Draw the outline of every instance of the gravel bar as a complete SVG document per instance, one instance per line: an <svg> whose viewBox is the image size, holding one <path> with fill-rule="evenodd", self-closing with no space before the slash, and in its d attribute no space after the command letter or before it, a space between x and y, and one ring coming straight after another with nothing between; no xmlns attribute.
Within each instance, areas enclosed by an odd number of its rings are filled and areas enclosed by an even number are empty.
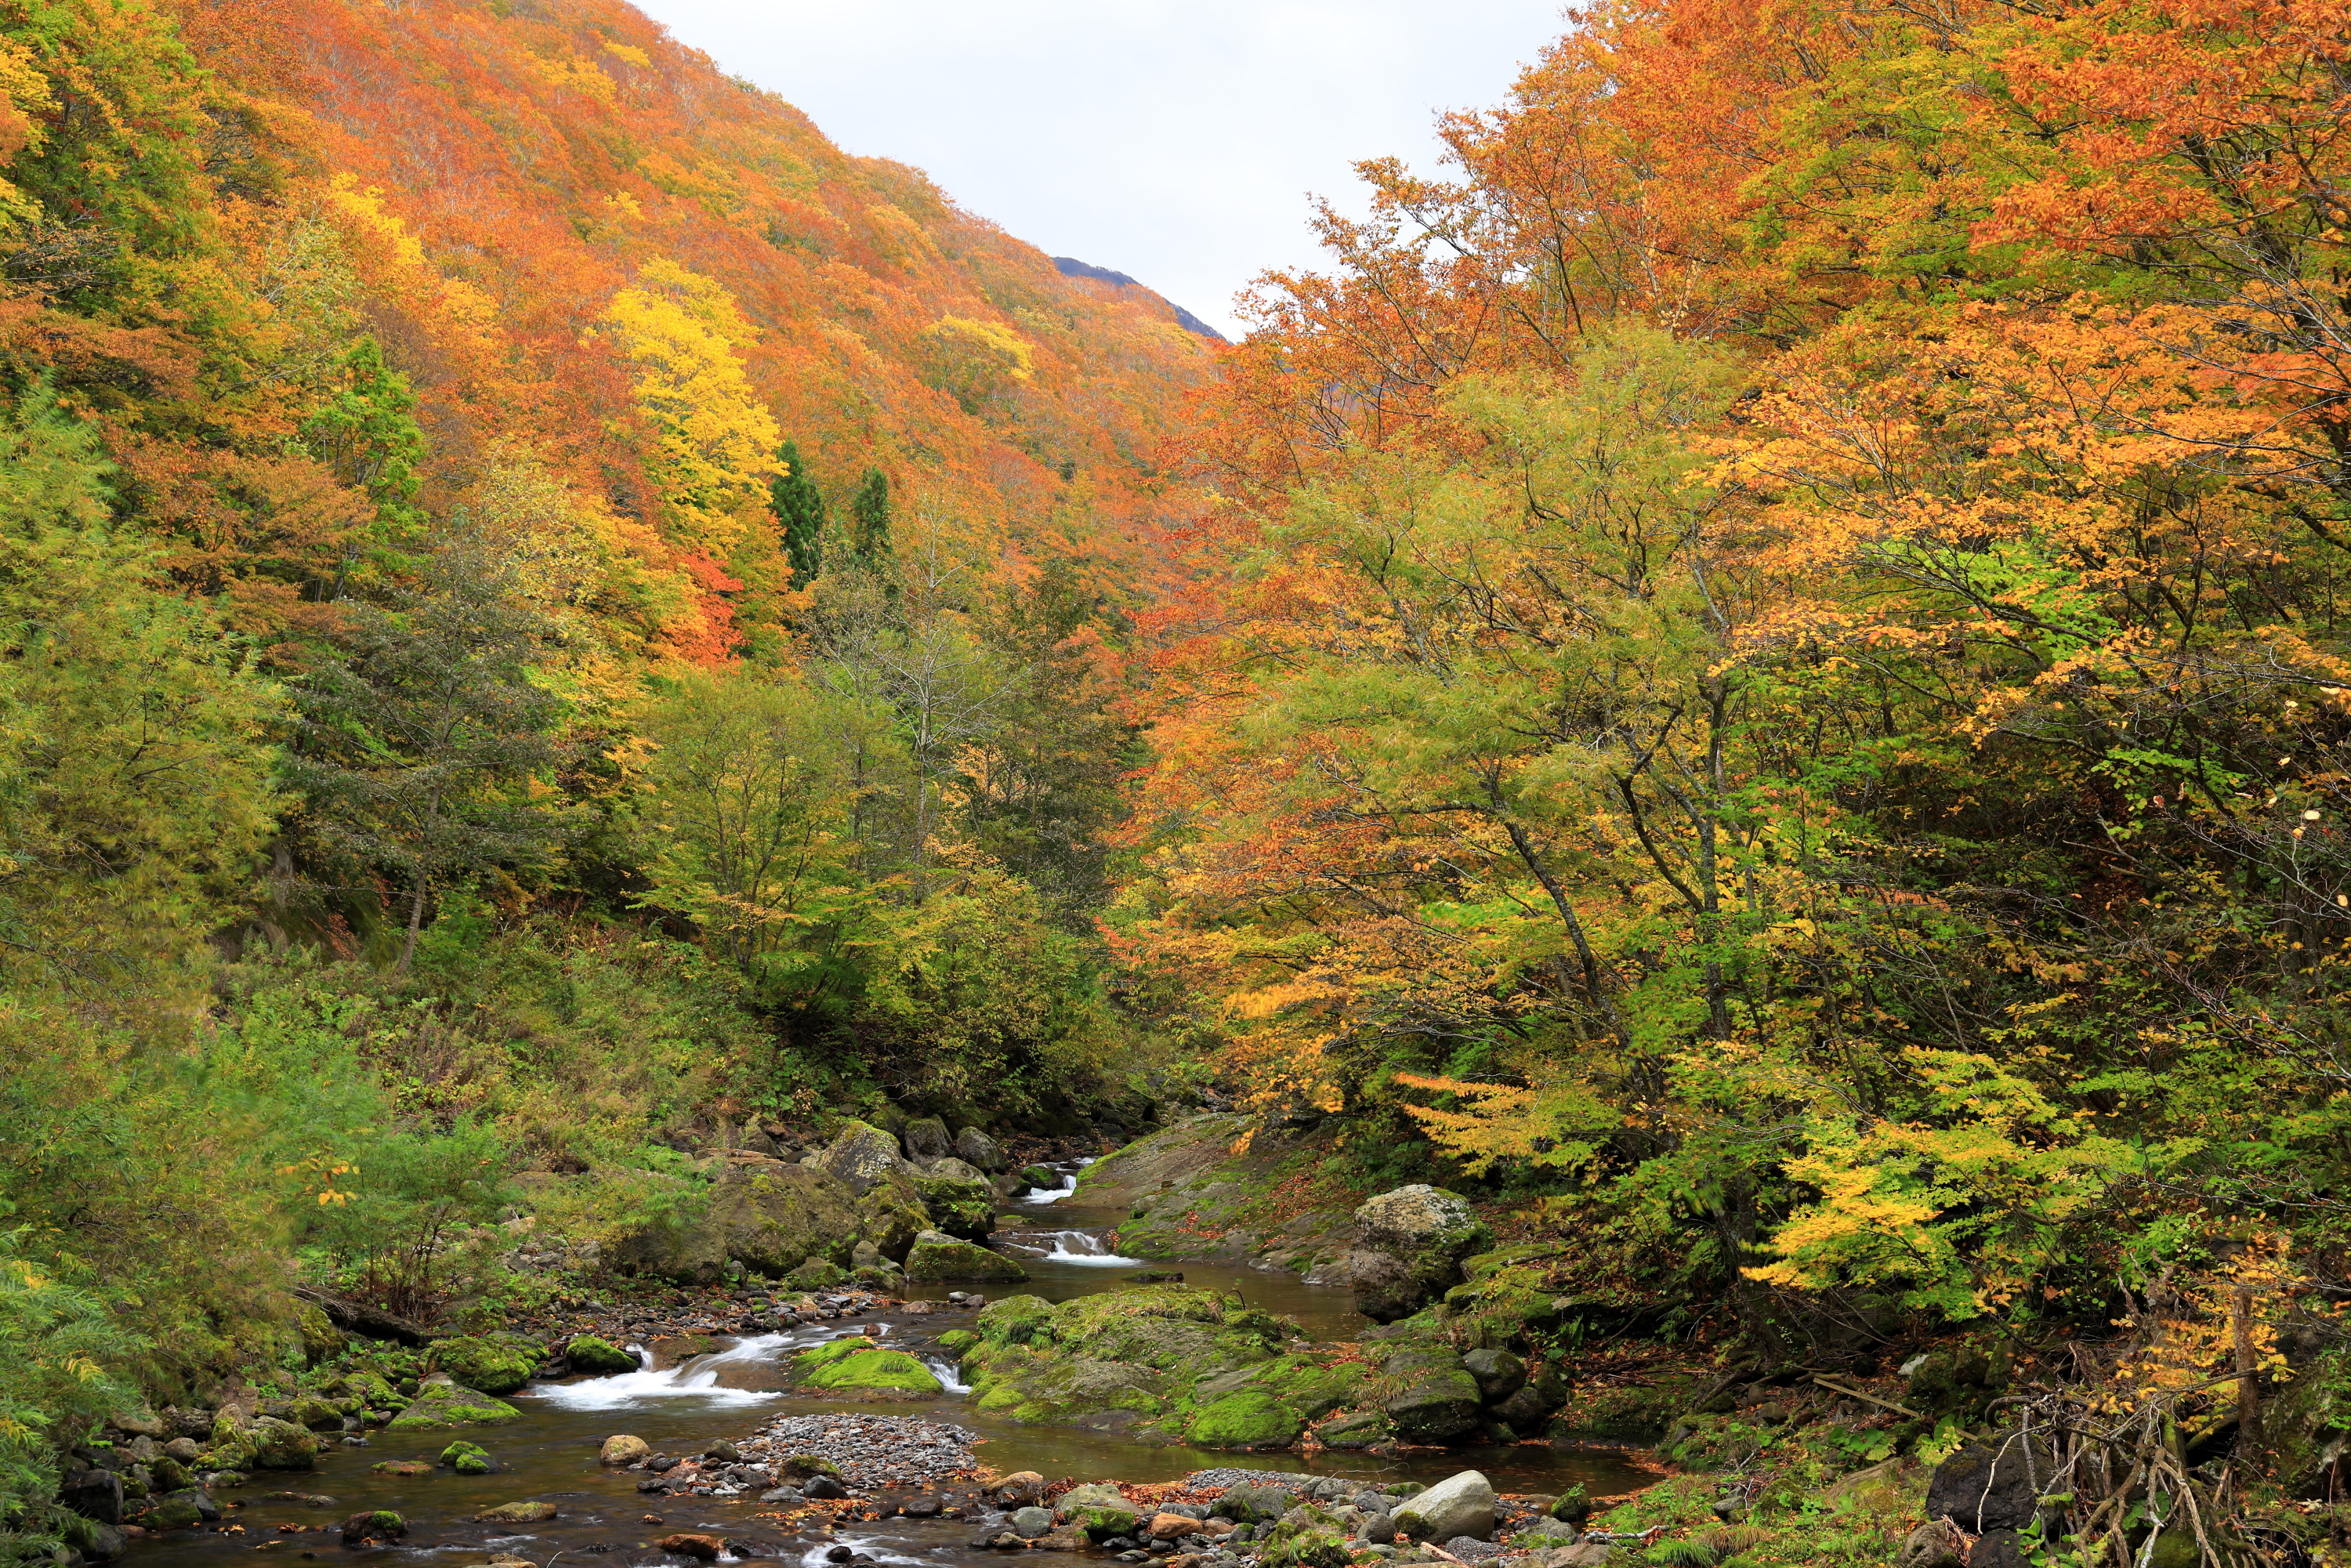
<svg viewBox="0 0 2351 1568"><path fill-rule="evenodd" d="M959 1478L972 1473L977 1466L971 1448L977 1434L957 1426L922 1418L840 1414L778 1417L763 1427L744 1447L778 1459L795 1454L813 1454L839 1466L843 1482L853 1489L918 1485Z"/></svg>

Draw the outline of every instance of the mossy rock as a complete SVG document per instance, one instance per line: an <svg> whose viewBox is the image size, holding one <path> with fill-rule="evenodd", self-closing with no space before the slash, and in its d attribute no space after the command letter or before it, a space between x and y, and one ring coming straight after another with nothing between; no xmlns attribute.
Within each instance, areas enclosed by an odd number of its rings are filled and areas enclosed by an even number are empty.
<svg viewBox="0 0 2351 1568"><path fill-rule="evenodd" d="M1438 1444L1461 1436L1477 1427L1482 1402L1476 1381L1449 1350L1415 1349L1391 1355L1383 1364L1376 1392L1377 1401L1401 1439L1416 1444Z"/></svg>
<svg viewBox="0 0 2351 1568"><path fill-rule="evenodd" d="M977 1243L984 1240L995 1227L995 1193L987 1181L950 1177L916 1177L915 1185L933 1228L951 1237Z"/></svg>
<svg viewBox="0 0 2351 1568"><path fill-rule="evenodd" d="M939 1335L936 1342L942 1349L952 1354L960 1354L980 1342L979 1335L969 1330L954 1330Z"/></svg>
<svg viewBox="0 0 2351 1568"><path fill-rule="evenodd" d="M263 1416L256 1419L245 1434L251 1468L281 1470L308 1470L316 1468L319 1446L316 1434L304 1427L275 1417Z"/></svg>
<svg viewBox="0 0 2351 1568"><path fill-rule="evenodd" d="M1395 1428L1384 1412L1376 1409L1348 1411L1314 1427L1315 1440L1323 1448L1343 1451L1368 1449L1395 1437Z"/></svg>
<svg viewBox="0 0 2351 1568"><path fill-rule="evenodd" d="M812 1290L836 1287L845 1282L849 1275L841 1266L820 1256L812 1255L803 1259L786 1277L789 1283L799 1289Z"/></svg>
<svg viewBox="0 0 2351 1568"><path fill-rule="evenodd" d="M639 1366L636 1357L624 1349L597 1336L583 1333L573 1337L567 1344L566 1356L575 1372L602 1375L634 1372Z"/></svg>
<svg viewBox="0 0 2351 1568"><path fill-rule="evenodd" d="M423 1431L473 1426L500 1425L519 1419L521 1414L513 1406L475 1390L452 1383L432 1382L421 1385L415 1400L389 1424L388 1429L394 1432Z"/></svg>
<svg viewBox="0 0 2351 1568"><path fill-rule="evenodd" d="M430 1476L434 1473L434 1466L420 1460L387 1460L378 1462L370 1468L373 1473L392 1478L414 1479Z"/></svg>
<svg viewBox="0 0 2351 1568"><path fill-rule="evenodd" d="M860 1335L837 1341L794 1357L794 1369L801 1374L805 1388L837 1393L858 1393L870 1396L937 1397L946 1391L936 1376L916 1358L904 1353L883 1348Z"/></svg>
<svg viewBox="0 0 2351 1568"><path fill-rule="evenodd" d="M1344 1541L1344 1528L1324 1511L1308 1506L1286 1516L1260 1538L1258 1555L1260 1568L1346 1568L1352 1560Z"/></svg>
<svg viewBox="0 0 2351 1568"><path fill-rule="evenodd" d="M1225 1396L1197 1409L1185 1427L1186 1438L1195 1446L1210 1448L1249 1450L1287 1448L1306 1427L1303 1419L1270 1394L1252 1387Z"/></svg>
<svg viewBox="0 0 2351 1568"><path fill-rule="evenodd" d="M991 1301L976 1319L977 1338L994 1345L1048 1344L1052 1342L1053 1307L1040 1297L1018 1294Z"/></svg>
<svg viewBox="0 0 2351 1568"><path fill-rule="evenodd" d="M439 1464L451 1469L459 1475L476 1476L491 1473L494 1467L487 1451L476 1444L462 1439L450 1443L439 1456Z"/></svg>
<svg viewBox="0 0 2351 1568"><path fill-rule="evenodd" d="M1019 1175L1020 1179L1031 1188L1048 1191L1059 1189L1062 1177L1061 1173L1050 1166L1033 1165L1020 1168Z"/></svg>
<svg viewBox="0 0 2351 1568"><path fill-rule="evenodd" d="M523 1387L543 1358L541 1348L530 1342L507 1336L453 1338L437 1342L429 1349L428 1363L433 1369L445 1373L455 1383L493 1396L511 1393Z"/></svg>
<svg viewBox="0 0 2351 1568"><path fill-rule="evenodd" d="M1016 1261L967 1241L941 1238L917 1240L907 1254L905 1270L907 1280L928 1282L959 1281L1021 1282L1029 1279L1027 1271Z"/></svg>

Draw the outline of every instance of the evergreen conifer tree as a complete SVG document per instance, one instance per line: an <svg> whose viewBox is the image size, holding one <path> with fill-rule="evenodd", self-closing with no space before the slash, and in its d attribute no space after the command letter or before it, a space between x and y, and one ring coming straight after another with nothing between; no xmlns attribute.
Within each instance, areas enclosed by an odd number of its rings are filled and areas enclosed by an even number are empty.
<svg viewBox="0 0 2351 1568"><path fill-rule="evenodd" d="M823 561L823 535L827 521L826 505L821 492L810 477L795 444L787 440L778 451L782 471L770 483L771 507L780 526L783 545L792 570L795 586L803 589L821 572Z"/></svg>

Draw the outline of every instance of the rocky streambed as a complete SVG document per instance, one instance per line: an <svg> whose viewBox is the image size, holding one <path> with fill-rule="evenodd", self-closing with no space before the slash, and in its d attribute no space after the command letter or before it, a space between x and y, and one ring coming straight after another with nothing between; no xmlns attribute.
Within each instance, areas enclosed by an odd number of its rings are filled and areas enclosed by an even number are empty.
<svg viewBox="0 0 2351 1568"><path fill-rule="evenodd" d="M640 1568L764 1556L852 1564L973 1564L1017 1549L1191 1568L1287 1568L1294 1563L1473 1560L1507 1541L1559 1552L1572 1532L1540 1511L1553 1496L1626 1494L1653 1478L1625 1453L1524 1443L1416 1450L1319 1443L1308 1432L1376 1385L1403 1343L1364 1350L1352 1293L1229 1263L1148 1270L1077 1207L1067 1186L1040 1182L989 1240L1029 1278L911 1301L840 1287L706 1294L679 1312L611 1311L584 1322L632 1345L628 1368L590 1374L578 1354L544 1363L541 1375L494 1397L449 1381L420 1384L394 1420L348 1417L280 1458L308 1469L249 1470L201 1491L217 1516L121 1542L131 1568L218 1568L256 1554L549 1568L558 1558L607 1557ZM1485 1536L1405 1521L1409 1501L1469 1470L1496 1500ZM1249 1437L1303 1445L1237 1461L1227 1448ZM1289 1496L1253 1503L1234 1487L1270 1485ZM439 1410L462 1425L408 1419Z"/></svg>

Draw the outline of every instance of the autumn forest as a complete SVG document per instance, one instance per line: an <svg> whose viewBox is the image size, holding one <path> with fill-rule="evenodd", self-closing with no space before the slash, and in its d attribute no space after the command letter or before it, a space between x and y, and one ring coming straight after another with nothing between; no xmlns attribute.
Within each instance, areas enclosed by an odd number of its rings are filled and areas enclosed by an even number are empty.
<svg viewBox="0 0 2351 1568"><path fill-rule="evenodd" d="M1303 1407L1280 1444L1218 1441L1167 1392L1192 1446L1343 1450L1332 1421L1384 1410L1385 1446L1635 1444L1673 1477L1620 1507L1615 1563L2175 1568L2336 1561L2351 1407L2351 12L2335 0L1610 0L1573 13L1502 104L1447 117L1433 172L1363 152L1369 218L1321 210L1322 268L1262 277L1228 345L1144 288L1071 275L905 166L843 153L804 115L611 0L5 0L0 40L0 1559L107 1561L73 1486L169 1411L277 1396L379 1375L359 1311L465 1344L634 1293L861 1286L913 1301L924 1246L991 1246L1028 1171L1182 1145L1227 1179L1151 1252L1148 1190L1104 1251L1266 1260L1281 1225L1426 1183L1477 1233L1440 1258L1365 1229L1344 1243L1367 1337L1510 1357L1546 1406L1479 1385L1458 1427L1416 1436L1396 1389ZM791 1259L685 1248L751 1162L814 1170L878 1126L914 1206L902 1236L866 1216ZM2019 1433L2037 1469L2016 1520L1834 1499ZM1264 1568L1371 1562L1307 1521ZM1012 1379L1004 1337L983 1313L967 1375ZM515 1263L515 1227L569 1247L561 1266ZM1404 1298L1378 1294L1370 1253L1417 1270ZM924 1155L926 1119L975 1135Z"/></svg>

